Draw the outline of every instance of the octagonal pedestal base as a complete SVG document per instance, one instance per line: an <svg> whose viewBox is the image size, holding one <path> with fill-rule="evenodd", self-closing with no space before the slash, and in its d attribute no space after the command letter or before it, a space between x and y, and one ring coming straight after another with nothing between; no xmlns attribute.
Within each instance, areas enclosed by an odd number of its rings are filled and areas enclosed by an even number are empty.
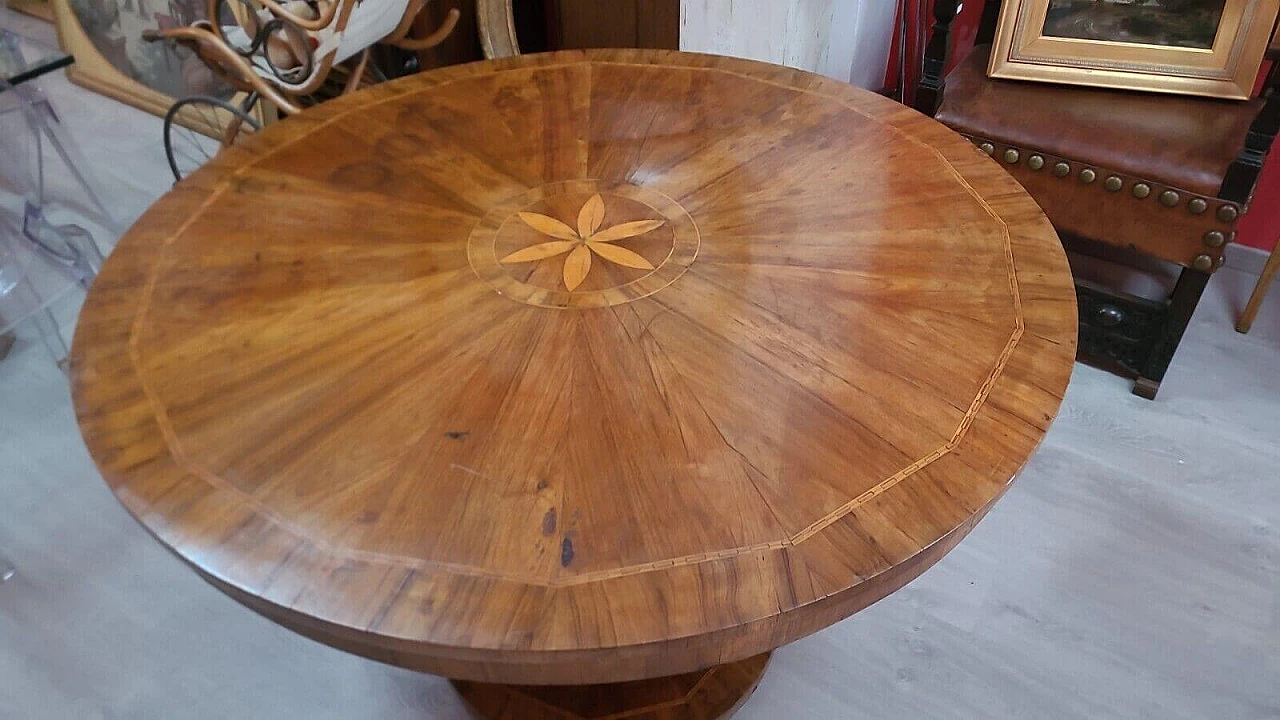
<svg viewBox="0 0 1280 720"><path fill-rule="evenodd" d="M692 673L648 680L596 685L572 686L522 686L451 681L477 717L486 720L695 720L709 720L729 717L743 704L755 689L763 675L771 654L766 654Z"/></svg>

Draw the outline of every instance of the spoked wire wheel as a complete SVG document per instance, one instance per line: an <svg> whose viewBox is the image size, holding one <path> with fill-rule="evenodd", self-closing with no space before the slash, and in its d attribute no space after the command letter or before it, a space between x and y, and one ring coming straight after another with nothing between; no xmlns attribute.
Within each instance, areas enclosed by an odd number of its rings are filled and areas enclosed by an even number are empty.
<svg viewBox="0 0 1280 720"><path fill-rule="evenodd" d="M256 94L251 94L238 106L218 98L207 96L192 96L181 99L170 108L164 119L164 143L167 159L176 181L181 180L207 162L223 147L229 147L248 135L260 130L260 123L249 114L257 100ZM178 122L180 114L203 125L203 131L194 130Z"/></svg>

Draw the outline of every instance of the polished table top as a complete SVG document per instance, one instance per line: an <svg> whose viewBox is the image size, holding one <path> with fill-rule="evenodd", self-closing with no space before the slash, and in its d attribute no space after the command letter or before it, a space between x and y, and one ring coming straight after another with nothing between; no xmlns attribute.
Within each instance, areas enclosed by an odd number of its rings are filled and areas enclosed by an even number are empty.
<svg viewBox="0 0 1280 720"><path fill-rule="evenodd" d="M456 678L525 683L597 683L669 675L756 655L828 626L901 587L948 552L992 506L1041 440L1068 384L1075 347L1075 299L1065 257L1049 222L997 163L939 124L891 101L811 74L742 60L668 52L613 50L533 56L435 71L326 103L228 150L158 202L118 245L89 296L73 346L74 399L87 444L118 499L162 542L226 593L283 625L350 652Z"/></svg>

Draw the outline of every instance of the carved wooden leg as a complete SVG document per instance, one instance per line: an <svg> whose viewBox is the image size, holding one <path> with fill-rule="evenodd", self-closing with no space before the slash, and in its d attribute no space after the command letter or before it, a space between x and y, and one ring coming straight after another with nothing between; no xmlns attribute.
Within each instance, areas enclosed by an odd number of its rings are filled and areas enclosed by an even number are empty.
<svg viewBox="0 0 1280 720"><path fill-rule="evenodd" d="M1278 243L1271 253L1247 304L1246 308L1236 324L1236 330L1241 333L1248 333L1277 271L1280 270L1280 243Z"/></svg>
<svg viewBox="0 0 1280 720"><path fill-rule="evenodd" d="M1133 393L1150 400L1155 399L1162 381L1209 280L1211 274L1184 267L1170 297L1165 324L1147 362L1135 384Z"/></svg>
<svg viewBox="0 0 1280 720"><path fill-rule="evenodd" d="M1160 382L1147 378L1140 377L1136 379L1132 392L1140 397L1149 400L1154 400L1159 390Z"/></svg>
<svg viewBox="0 0 1280 720"><path fill-rule="evenodd" d="M588 686L519 686L453 681L455 688L468 704L474 716L487 720L596 720L625 718L629 720L712 720L728 718L742 705L755 689L765 670L770 654L766 653L744 660L714 667L706 670L667 678Z"/></svg>
<svg viewBox="0 0 1280 720"><path fill-rule="evenodd" d="M924 51L922 74L917 87L914 105L915 109L929 116L934 116L942 103L945 90L945 69L950 53L950 28L960 8L960 3L953 0L935 0L933 7L934 22L932 28L929 42Z"/></svg>

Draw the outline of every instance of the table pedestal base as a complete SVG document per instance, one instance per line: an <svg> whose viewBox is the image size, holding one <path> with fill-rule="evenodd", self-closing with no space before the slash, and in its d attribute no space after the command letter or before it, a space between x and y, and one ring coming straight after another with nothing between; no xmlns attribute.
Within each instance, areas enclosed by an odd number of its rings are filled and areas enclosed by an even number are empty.
<svg viewBox="0 0 1280 720"><path fill-rule="evenodd" d="M570 686L522 686L453 681L453 685L477 716L486 720L554 720L622 718L630 720L710 720L729 717L745 702L758 685L770 657L769 652L748 659L682 675L648 680L598 685Z"/></svg>

